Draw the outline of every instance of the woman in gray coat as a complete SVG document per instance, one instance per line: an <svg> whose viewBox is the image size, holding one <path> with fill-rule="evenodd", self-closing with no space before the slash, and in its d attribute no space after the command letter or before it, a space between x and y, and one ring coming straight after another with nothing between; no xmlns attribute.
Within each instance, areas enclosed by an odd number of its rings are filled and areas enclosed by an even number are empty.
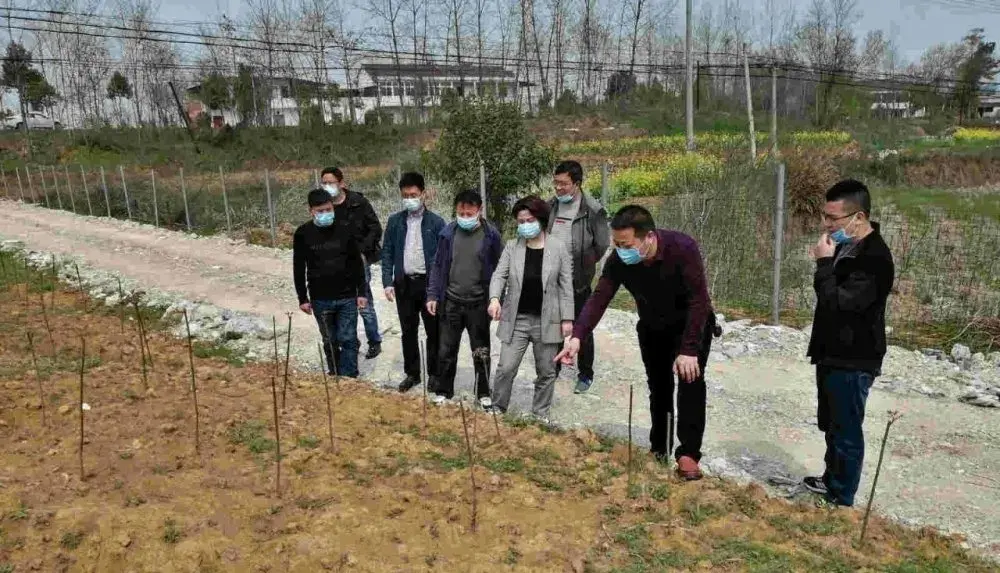
<svg viewBox="0 0 1000 573"><path fill-rule="evenodd" d="M504 413L509 405L513 383L528 344L532 344L536 370L532 414L546 422L552 401L557 371L554 360L565 337L571 335L574 315L572 260L568 247L558 239L545 233L551 209L548 204L535 195L518 200L511 211L518 223L518 238L507 243L491 281L489 315L500 323L496 333L502 344L500 358L493 384L492 406Z"/></svg>

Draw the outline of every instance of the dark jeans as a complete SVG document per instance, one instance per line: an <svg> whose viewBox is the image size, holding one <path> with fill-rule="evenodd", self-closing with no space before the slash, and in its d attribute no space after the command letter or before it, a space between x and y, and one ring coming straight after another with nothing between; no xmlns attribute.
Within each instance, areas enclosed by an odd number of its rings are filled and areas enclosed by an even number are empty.
<svg viewBox="0 0 1000 573"><path fill-rule="evenodd" d="M587 379L592 381L594 377L594 371L595 345L593 332L590 332L585 338L581 340L581 346L576 358L576 363L578 371L578 379ZM574 292L575 319L578 319L583 308L592 293L591 288L587 287L582 290ZM561 372L561 362L557 367L557 372Z"/></svg>
<svg viewBox="0 0 1000 573"><path fill-rule="evenodd" d="M359 342L357 336L358 309L356 298L333 300L314 300L311 304L321 335L329 373L349 377L358 377L358 356Z"/></svg>
<svg viewBox="0 0 1000 573"><path fill-rule="evenodd" d="M847 370L817 366L818 408L817 416L819 429L825 433L826 447L824 481L829 493L828 498L839 505L852 506L860 482L865 450L863 429L866 401L875 378L868 372Z"/></svg>
<svg viewBox="0 0 1000 573"><path fill-rule="evenodd" d="M438 382L435 388L428 388L435 393L450 398L454 395L454 384L457 368L457 359L463 330L468 332L473 359L476 380L475 385L477 398L485 397L490 395L487 366L490 355L490 319L487 313L487 299L474 302L462 302L447 300L440 302L437 312L439 317L440 341L438 364Z"/></svg>
<svg viewBox="0 0 1000 573"><path fill-rule="evenodd" d="M368 302L366 308L361 309L360 313L363 321L367 340L369 344L379 344L383 341L379 330L377 317L371 287L371 274L370 265L365 265L366 295Z"/></svg>
<svg viewBox="0 0 1000 573"><path fill-rule="evenodd" d="M645 325L640 321L637 328L642 359L645 367L650 397L651 426L650 433L651 452L655 454L667 454L667 441L668 433L667 414L674 412L674 399L675 379L672 367L677 357L682 332L652 328ZM698 358L701 375L694 381L689 383L681 381L677 383L676 433L678 445L673 453L675 457L688 456L697 461L701 459L701 448L706 422L706 393L705 370L712 340L711 328L706 328Z"/></svg>
<svg viewBox="0 0 1000 573"><path fill-rule="evenodd" d="M405 375L419 379L421 371L418 335L419 324L422 319L427 339L426 356L428 376L436 376L438 372L439 332L438 318L429 314L426 309L426 276L420 275L413 277L404 277L394 283L396 305L400 323Z"/></svg>

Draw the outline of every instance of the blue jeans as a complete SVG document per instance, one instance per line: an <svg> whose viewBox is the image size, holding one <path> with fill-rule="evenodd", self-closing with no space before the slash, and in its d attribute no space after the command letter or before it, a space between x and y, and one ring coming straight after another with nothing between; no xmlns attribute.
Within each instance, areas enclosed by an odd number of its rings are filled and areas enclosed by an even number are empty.
<svg viewBox="0 0 1000 573"><path fill-rule="evenodd" d="M358 359L359 341L357 337L358 308L356 298L332 300L312 300L313 313L316 319L321 335L329 373L354 378L358 377Z"/></svg>
<svg viewBox="0 0 1000 573"><path fill-rule="evenodd" d="M371 274L370 265L365 265L366 291L366 295L368 302L366 308L361 310L360 312L364 325L366 335L369 345L374 344L381 344L382 340L381 334L379 330L377 317L371 287Z"/></svg>
<svg viewBox="0 0 1000 573"><path fill-rule="evenodd" d="M826 445L824 482L828 490L828 499L838 505L852 506L860 482L865 450L863 427L866 401L875 378L868 372L848 370L817 366L818 403L818 428L825 433Z"/></svg>

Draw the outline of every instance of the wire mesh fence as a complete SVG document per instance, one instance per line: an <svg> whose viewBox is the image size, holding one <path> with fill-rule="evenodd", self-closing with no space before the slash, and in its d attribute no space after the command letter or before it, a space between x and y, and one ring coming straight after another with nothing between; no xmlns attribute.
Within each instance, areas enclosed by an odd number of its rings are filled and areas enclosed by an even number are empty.
<svg viewBox="0 0 1000 573"><path fill-rule="evenodd" d="M603 201L611 212L627 202L648 206L660 226L686 232L698 240L705 263L710 293L719 310L767 318L776 299L782 322L801 325L809 322L815 301L812 285L813 265L807 252L820 232L818 222L786 215L781 236L780 289L775 291L775 232L778 185L774 166L728 165L705 178L696 167L677 170L669 189L650 184L660 194L645 194L634 181L622 182L624 167L602 162L585 163L585 189ZM2 174L5 197L85 215L107 216L205 235L224 232L260 244L289 247L295 227L308 219L306 193L319 185L318 169L248 172L162 173L125 168L93 169L61 165L20 167ZM994 217L929 208L900 210L892 203L880 202L876 191L874 216L896 259L896 283L887 314L894 342L917 346L945 331L959 340L971 324L1000 317L1000 259L996 255L1000 239L1000 222ZM367 197L383 222L399 208L398 170L365 181L357 189ZM433 210L450 215L452 194L446 185L431 185L428 194ZM551 193L544 182L536 192Z"/></svg>

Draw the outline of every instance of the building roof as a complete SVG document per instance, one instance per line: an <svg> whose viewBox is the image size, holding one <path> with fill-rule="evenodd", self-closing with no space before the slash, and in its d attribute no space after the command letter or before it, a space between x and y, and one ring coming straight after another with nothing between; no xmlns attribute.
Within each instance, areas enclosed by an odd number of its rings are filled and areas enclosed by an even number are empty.
<svg viewBox="0 0 1000 573"><path fill-rule="evenodd" d="M461 65L425 64L399 64L398 69L400 75L408 77L453 77L462 76L470 78L477 78L480 74L480 66L475 63ZM366 63L361 66L365 72L372 77L387 76L394 76L398 73L396 64ZM512 72L500 66L490 65L483 65L482 70L483 77L495 78L500 77L504 78L515 76Z"/></svg>
<svg viewBox="0 0 1000 573"><path fill-rule="evenodd" d="M275 77L267 78L254 76L254 80L258 82L267 82L273 85L288 85L295 84L300 86L318 88L327 85L335 85L333 84L324 84L310 80L288 77ZM202 85L200 82L190 85L185 91L192 94L199 94ZM237 79L235 76L223 76L231 82Z"/></svg>

